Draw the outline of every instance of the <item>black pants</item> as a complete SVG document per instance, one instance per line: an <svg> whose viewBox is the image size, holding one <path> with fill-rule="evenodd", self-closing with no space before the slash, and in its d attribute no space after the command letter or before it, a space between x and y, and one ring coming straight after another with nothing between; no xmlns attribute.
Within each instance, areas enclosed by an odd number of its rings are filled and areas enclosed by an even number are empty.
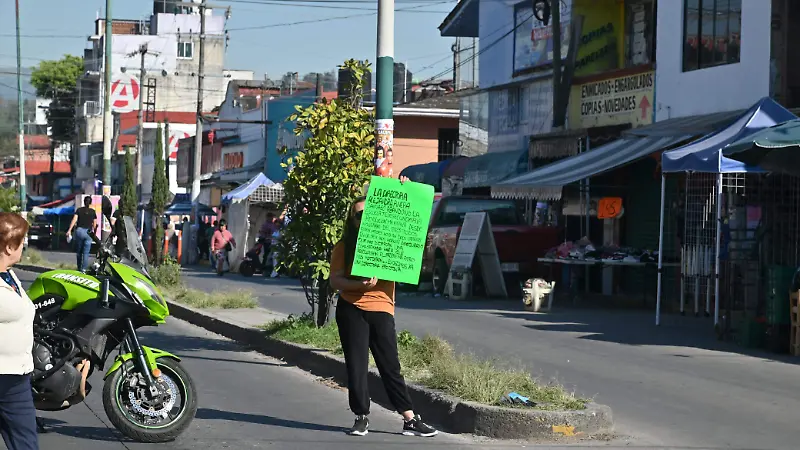
<svg viewBox="0 0 800 450"><path fill-rule="evenodd" d="M390 313L364 311L342 299L337 303L336 318L347 368L350 410L357 415L368 415L370 408L370 397L368 387L369 353L371 351L390 401L398 413L402 413L412 409L412 403L405 382L400 372L401 368L398 353L394 317Z"/></svg>
<svg viewBox="0 0 800 450"><path fill-rule="evenodd" d="M0 375L0 432L8 450L39 450L36 418L36 412L33 402L29 375Z"/></svg>

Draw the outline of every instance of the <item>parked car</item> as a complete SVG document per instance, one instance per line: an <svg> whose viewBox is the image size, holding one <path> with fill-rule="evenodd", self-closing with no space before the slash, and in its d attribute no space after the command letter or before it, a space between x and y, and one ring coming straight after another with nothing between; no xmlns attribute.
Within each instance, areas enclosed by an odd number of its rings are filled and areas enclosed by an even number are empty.
<svg viewBox="0 0 800 450"><path fill-rule="evenodd" d="M53 238L54 228L52 224L42 215L40 215L35 217L33 222L29 228L28 235L29 242L36 247L42 249L50 247Z"/></svg>
<svg viewBox="0 0 800 450"><path fill-rule="evenodd" d="M484 212L488 214L504 278L510 295L519 294L519 283L537 274L537 259L544 256L549 249L558 245L561 229L553 227L535 227L527 225L515 202L511 200L465 196L446 196L435 201L433 208L423 259L421 275L422 279L432 279L434 293L443 293L455 252L465 215L470 212Z"/></svg>

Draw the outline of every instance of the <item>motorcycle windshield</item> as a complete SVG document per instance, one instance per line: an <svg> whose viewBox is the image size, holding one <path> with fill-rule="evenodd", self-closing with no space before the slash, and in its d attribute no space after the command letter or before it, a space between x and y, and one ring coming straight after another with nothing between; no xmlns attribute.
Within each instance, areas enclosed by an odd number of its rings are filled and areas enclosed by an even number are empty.
<svg viewBox="0 0 800 450"><path fill-rule="evenodd" d="M134 223L131 217L126 216L123 218L125 227L127 249L131 257L143 267L147 267L147 258L145 249L137 231Z"/></svg>

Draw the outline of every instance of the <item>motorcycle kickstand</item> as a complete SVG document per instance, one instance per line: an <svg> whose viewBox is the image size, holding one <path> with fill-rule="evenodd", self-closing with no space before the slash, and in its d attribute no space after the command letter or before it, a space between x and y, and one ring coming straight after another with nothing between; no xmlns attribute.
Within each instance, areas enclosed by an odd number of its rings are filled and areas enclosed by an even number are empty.
<svg viewBox="0 0 800 450"><path fill-rule="evenodd" d="M37 433L42 434L47 433L50 431L49 430L44 423L43 419L36 415L36 419Z"/></svg>

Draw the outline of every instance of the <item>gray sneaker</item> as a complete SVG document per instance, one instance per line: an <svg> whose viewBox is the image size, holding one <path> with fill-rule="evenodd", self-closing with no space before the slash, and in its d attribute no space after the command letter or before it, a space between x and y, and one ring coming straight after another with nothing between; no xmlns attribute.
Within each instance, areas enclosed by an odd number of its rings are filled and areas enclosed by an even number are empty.
<svg viewBox="0 0 800 450"><path fill-rule="evenodd" d="M363 415L361 416L357 416L353 426L350 430L348 434L354 436L366 436L368 433L369 421L367 417Z"/></svg>

